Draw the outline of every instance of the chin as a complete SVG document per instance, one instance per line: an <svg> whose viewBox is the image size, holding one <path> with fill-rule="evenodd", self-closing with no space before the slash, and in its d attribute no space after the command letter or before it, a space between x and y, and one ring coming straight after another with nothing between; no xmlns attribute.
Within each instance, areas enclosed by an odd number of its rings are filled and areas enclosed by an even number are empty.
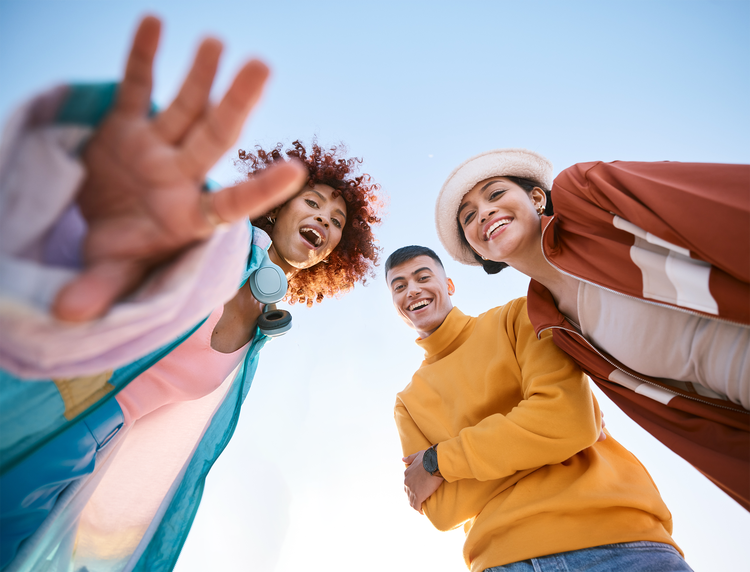
<svg viewBox="0 0 750 572"><path fill-rule="evenodd" d="M291 266L299 270L302 270L310 268L322 262L323 258L318 258L311 260L307 259L300 261L291 260L293 261L287 261Z"/></svg>

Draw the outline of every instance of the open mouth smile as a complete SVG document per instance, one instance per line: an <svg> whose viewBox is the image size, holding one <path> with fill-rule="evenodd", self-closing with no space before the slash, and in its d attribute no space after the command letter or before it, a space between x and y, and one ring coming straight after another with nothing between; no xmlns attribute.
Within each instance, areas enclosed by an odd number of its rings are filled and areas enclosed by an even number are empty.
<svg viewBox="0 0 750 572"><path fill-rule="evenodd" d="M323 243L323 237L319 231L314 228L310 227L302 227L299 232L303 239L314 249L320 247Z"/></svg>
<svg viewBox="0 0 750 572"><path fill-rule="evenodd" d="M407 306L407 310L411 312L424 308L432 303L432 299L423 299L415 302Z"/></svg>
<svg viewBox="0 0 750 572"><path fill-rule="evenodd" d="M495 234L497 234L503 230L507 225L511 223L513 219L510 217L506 217L495 221L489 224L484 233L483 237L485 241L491 240Z"/></svg>

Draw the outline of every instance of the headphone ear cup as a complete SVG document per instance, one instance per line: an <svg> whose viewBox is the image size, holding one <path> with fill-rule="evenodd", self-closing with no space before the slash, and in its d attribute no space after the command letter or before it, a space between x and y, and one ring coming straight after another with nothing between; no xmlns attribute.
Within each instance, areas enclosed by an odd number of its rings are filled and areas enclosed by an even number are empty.
<svg viewBox="0 0 750 572"><path fill-rule="evenodd" d="M270 337L274 337L282 335L291 329L292 321L292 316L287 310L272 309L263 313L257 320L257 324L262 334Z"/></svg>
<svg viewBox="0 0 750 572"><path fill-rule="evenodd" d="M288 286L287 280L282 270L267 258L260 267L252 274L248 278L249 285L254 297L260 302L266 304L276 303L282 299L286 293Z"/></svg>

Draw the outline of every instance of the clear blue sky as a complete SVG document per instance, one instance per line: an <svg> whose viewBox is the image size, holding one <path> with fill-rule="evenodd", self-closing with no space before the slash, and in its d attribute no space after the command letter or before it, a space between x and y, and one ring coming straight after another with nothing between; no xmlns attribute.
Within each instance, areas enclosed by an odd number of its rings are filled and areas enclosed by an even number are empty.
<svg viewBox="0 0 750 572"><path fill-rule="evenodd" d="M404 244L423 243L441 252L433 226L434 197L448 173L469 155L497 147L527 147L548 156L559 170L575 162L602 159L750 162L750 2L728 0L416 2L283 2L192 1L0 0L0 113L4 118L23 97L58 82L117 79L138 17L148 11L163 17L165 27L156 68L155 100L163 105L175 94L201 36L211 33L226 41L217 94L246 56L259 56L272 66L273 76L265 96L236 146L244 148L317 135L323 144L344 141L390 196L387 219L379 235L385 254ZM266 347L235 438L209 478L205 498L177 571L210 569L309 570L386 569L462 570L461 532L439 533L407 505L402 489L402 464L392 413L393 400L421 361L414 334L397 319L380 274L369 286L310 310L294 307L295 330ZM610 430L647 465L675 517L675 536L696 571L738 570L749 562L750 516L682 461L661 446L601 398ZM475 314L525 293L526 279L509 271L492 278L444 258L458 289L454 301L466 312ZM212 174L226 184L237 177L228 156Z"/></svg>

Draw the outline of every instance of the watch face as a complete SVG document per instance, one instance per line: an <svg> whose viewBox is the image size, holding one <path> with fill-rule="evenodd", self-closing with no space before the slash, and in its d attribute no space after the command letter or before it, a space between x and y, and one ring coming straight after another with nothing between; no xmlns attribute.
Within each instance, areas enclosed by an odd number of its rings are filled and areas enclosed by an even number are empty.
<svg viewBox="0 0 750 572"><path fill-rule="evenodd" d="M437 453L434 449L430 448L425 451L423 458L423 466L426 471L432 474L438 469Z"/></svg>

